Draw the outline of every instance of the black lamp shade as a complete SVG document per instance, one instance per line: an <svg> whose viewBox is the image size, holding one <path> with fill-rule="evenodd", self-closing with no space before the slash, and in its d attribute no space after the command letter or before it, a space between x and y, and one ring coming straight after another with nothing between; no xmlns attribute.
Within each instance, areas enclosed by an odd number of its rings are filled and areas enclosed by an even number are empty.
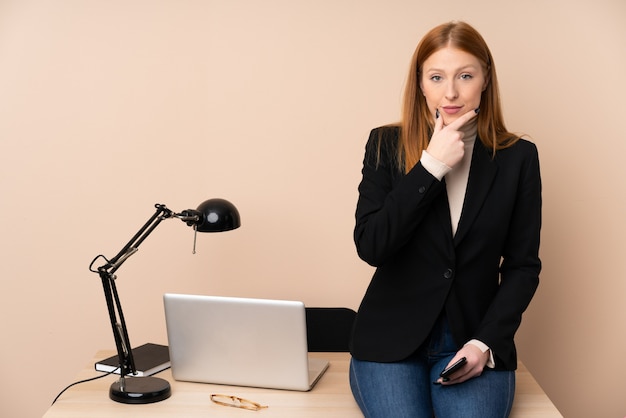
<svg viewBox="0 0 626 418"><path fill-rule="evenodd" d="M239 212L235 206L227 200L218 198L214 198L205 201L198 206L196 210L201 218L196 225L197 232L221 232L236 229L241 225Z"/></svg>

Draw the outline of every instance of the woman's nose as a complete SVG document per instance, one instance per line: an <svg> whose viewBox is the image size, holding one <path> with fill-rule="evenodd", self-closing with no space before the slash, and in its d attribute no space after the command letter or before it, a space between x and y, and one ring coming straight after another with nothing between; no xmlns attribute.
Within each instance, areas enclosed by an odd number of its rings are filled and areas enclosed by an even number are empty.
<svg viewBox="0 0 626 418"><path fill-rule="evenodd" d="M458 96L458 92L455 81L451 81L447 84L445 93L446 99L451 100L456 99Z"/></svg>

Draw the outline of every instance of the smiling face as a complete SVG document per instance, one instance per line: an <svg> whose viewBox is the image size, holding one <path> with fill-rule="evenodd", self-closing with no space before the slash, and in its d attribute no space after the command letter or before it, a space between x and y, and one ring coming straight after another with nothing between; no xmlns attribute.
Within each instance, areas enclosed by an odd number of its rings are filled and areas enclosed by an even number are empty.
<svg viewBox="0 0 626 418"><path fill-rule="evenodd" d="M468 111L473 111L480 107L481 95L487 85L488 81L480 61L473 55L456 48L447 46L432 53L424 62L420 74L420 87L425 97L428 108L434 119L437 109L443 118L443 122L446 126Z"/></svg>

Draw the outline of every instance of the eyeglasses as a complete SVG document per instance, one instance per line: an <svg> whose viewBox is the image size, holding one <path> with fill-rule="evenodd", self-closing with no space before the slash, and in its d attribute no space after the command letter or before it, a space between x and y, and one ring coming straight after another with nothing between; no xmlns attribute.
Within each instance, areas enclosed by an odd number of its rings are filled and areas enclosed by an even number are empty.
<svg viewBox="0 0 626 418"><path fill-rule="evenodd" d="M264 406L258 403L245 399L231 395L215 394L211 394L210 397L211 401L219 405L239 408L256 411L266 408L269 406Z"/></svg>

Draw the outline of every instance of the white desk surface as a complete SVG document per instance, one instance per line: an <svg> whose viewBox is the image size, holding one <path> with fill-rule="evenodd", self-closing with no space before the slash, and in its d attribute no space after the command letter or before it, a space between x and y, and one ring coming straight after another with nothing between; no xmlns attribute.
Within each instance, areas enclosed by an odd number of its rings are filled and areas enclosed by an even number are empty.
<svg viewBox="0 0 626 418"><path fill-rule="evenodd" d="M133 405L123 404L110 400L108 396L109 386L117 379L115 375L74 386L64 393L42 418L92 418L130 417L134 418L149 417L182 417L189 418L214 416L225 417L251 417L256 415L265 418L275 417L304 418L313 417L338 418L362 417L349 389L348 370L350 357L348 353L312 353L310 355L330 359L330 367L311 392L301 392L184 382L174 380L169 369L154 375L169 381L172 389L172 396L164 401L142 405ZM511 418L534 418L563 417L558 411L522 363L520 362L517 372L516 395ZM257 412L222 406L212 403L209 396L214 393L233 395L270 406ZM76 381L96 376L100 373L93 369L94 362L114 355L114 351L99 351L91 362L76 377Z"/></svg>

